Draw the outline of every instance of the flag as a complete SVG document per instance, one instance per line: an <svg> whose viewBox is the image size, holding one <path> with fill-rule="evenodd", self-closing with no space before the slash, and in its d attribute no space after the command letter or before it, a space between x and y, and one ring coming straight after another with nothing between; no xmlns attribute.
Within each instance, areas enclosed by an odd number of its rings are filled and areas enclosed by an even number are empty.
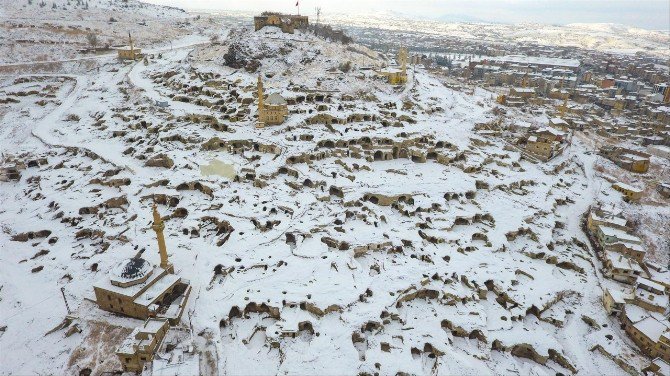
<svg viewBox="0 0 670 376"><path fill-rule="evenodd" d="M298 7L299 5L299 1L300 0L296 1L296 5L294 6Z"/></svg>

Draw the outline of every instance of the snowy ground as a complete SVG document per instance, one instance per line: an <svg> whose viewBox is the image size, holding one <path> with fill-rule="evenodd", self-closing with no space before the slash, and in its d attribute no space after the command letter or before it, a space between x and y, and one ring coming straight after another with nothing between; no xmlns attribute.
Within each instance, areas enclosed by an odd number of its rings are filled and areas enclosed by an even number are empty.
<svg viewBox="0 0 670 376"><path fill-rule="evenodd" d="M18 98L18 102L0 104L0 152L24 158L47 157L48 165L26 168L20 182L1 183L0 234L0 357L0 374L75 374L85 367L100 372L119 368L113 352L121 337L140 321L107 314L85 299L93 297L92 283L107 274L114 265L145 247L144 257L158 264L149 206L157 195L179 198L176 205L158 205L165 217L168 248L177 273L191 281L193 288L183 325L191 329L201 356L201 372L205 374L479 374L624 374L614 362L591 350L597 344L639 368L647 364L602 307L600 266L579 227L580 217L606 190L593 168L597 159L590 144L576 137L568 152L546 164L531 163L499 139L478 135L473 125L494 119L492 94L480 89L470 95L448 89L433 75L417 67L405 89L395 89L362 68L383 64L369 51L329 43L301 33L289 36L267 30L254 32L212 28L208 32L227 37L213 45L202 45L208 38L193 32L169 48L157 44L149 63L122 63L109 55L95 59L95 69L2 77L0 98ZM289 99L319 91L333 96L330 103L294 103L288 120L278 127L254 128L256 73L222 66L221 54L235 41L260 61L267 92L279 92ZM448 162L415 162L408 158L374 161L374 151L387 149L376 140L409 143L408 150L420 154L433 149ZM278 155L251 148L243 153L202 149L202 144L214 137L278 146ZM373 115L377 119L330 126L304 123L318 113L342 118L357 114ZM63 330L48 334L66 315L61 286L83 332L66 336ZM200 173L213 160L232 167L242 179ZM328 147L324 141L361 140L368 136L372 143L352 146L364 156L347 155L347 148ZM389 207L362 198L372 193L407 198ZM175 161L172 168L146 167L145 161L161 153ZM12 242L14 234L49 230L47 237ZM212 222L228 222L234 229L227 240ZM182 189L181 183L199 182L212 192ZM100 205L119 196L128 200L117 209ZM327 237L350 245L341 250L326 245ZM222 131L192 115L215 117ZM548 119L519 113L520 120L544 123ZM315 156L309 162L289 163L304 152ZM336 72L343 61L353 61L350 73ZM80 208L98 206L98 214L80 214ZM583 316L594 319L602 328L587 326ZM367 252L354 253L358 246L377 245ZM108 186L116 179L127 179L128 185ZM155 100L168 101L168 109L155 106ZM188 215L171 216L183 207Z"/></svg>

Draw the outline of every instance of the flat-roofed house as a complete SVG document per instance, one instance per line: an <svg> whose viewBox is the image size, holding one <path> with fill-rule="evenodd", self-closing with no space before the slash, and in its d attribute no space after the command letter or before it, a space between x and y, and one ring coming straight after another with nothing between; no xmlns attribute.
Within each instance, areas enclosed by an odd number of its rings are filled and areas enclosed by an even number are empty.
<svg viewBox="0 0 670 376"><path fill-rule="evenodd" d="M516 87L511 87L509 90L509 96L514 97L516 97L526 99L534 98L536 95L536 91L534 88Z"/></svg>
<svg viewBox="0 0 670 376"><path fill-rule="evenodd" d="M623 291L615 289L611 289L605 288L603 292L603 305L605 309L608 314L614 316L619 315L623 308L626 303L628 295L630 295L633 293L627 293Z"/></svg>
<svg viewBox="0 0 670 376"><path fill-rule="evenodd" d="M156 352L160 346L169 328L169 324L167 319L160 319L150 318L145 321L143 325L136 328L130 333L116 351L116 354L120 361L125 372L138 372L143 370L144 363L152 361Z"/></svg>
<svg viewBox="0 0 670 376"><path fill-rule="evenodd" d="M618 242L614 243L608 244L604 247L605 250L619 253L638 262L638 263L642 263L646 254L646 252L643 246L639 244L635 244L623 242Z"/></svg>
<svg viewBox="0 0 670 376"><path fill-rule="evenodd" d="M596 230L594 234L600 245L604 247L608 244L620 242L624 242L634 244L642 244L642 241L639 237L629 234L625 231L615 228L603 225L596 227Z"/></svg>
<svg viewBox="0 0 670 376"><path fill-rule="evenodd" d="M612 185L613 189L623 194L626 199L630 201L636 201L642 198L643 194L643 190L634 186L621 182L617 182Z"/></svg>
<svg viewBox="0 0 670 376"><path fill-rule="evenodd" d="M666 361L670 361L670 324L666 318L657 313L649 312L638 306L630 304L626 304L621 315L621 321L624 330L631 339L640 349L645 354L652 357L659 357Z"/></svg>
<svg viewBox="0 0 670 376"><path fill-rule="evenodd" d="M587 227L591 233L595 233L597 226L605 225L611 227L619 229L624 231L628 231L629 229L627 226L627 220L622 217L606 211L596 208L592 208L589 212L587 219Z"/></svg>
<svg viewBox="0 0 670 376"><path fill-rule="evenodd" d="M660 358L654 358L650 365L646 367L642 370L646 375L661 376L670 376L670 364L664 360Z"/></svg>
<svg viewBox="0 0 670 376"><path fill-rule="evenodd" d="M643 275L644 271L636 262L619 253L608 251L604 251L603 257L605 270L605 274L609 277L619 282L630 284L635 283L639 276Z"/></svg>
<svg viewBox="0 0 670 376"><path fill-rule="evenodd" d="M652 312L657 312L663 314L668 310L668 296L666 295L664 286L645 278L640 277L637 280L635 285L634 296L632 303Z"/></svg>

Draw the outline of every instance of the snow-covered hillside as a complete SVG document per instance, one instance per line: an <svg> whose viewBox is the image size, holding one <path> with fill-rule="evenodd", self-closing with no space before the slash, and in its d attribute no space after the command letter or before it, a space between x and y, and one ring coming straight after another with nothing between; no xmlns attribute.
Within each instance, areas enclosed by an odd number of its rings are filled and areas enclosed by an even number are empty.
<svg viewBox="0 0 670 376"><path fill-rule="evenodd" d="M94 53L82 54L80 50L96 47L97 53L105 53L110 46L124 45L128 43L128 33L132 34L138 46L146 46L175 39L188 33L186 28L193 18L182 10L142 3L134 0L91 0L87 1L57 0L46 2L35 0L29 1L20 1L0 0L0 29L2 33L0 44L3 52L0 63L14 63L68 59L91 55ZM92 34L96 36L97 42L94 47L87 37Z"/></svg>
<svg viewBox="0 0 670 376"><path fill-rule="evenodd" d="M567 152L545 164L530 162L515 146L476 130L476 124L495 121L493 93L478 88L470 93L449 89L443 79L420 67L410 67L407 85L393 88L373 70L390 63L363 46L331 43L300 31L290 35L271 28L224 30L213 19L205 36L200 34L205 20L180 27L186 16L172 9L162 13L140 5L118 16L146 20L148 26L131 26L138 38L163 43L148 51L148 62L123 62L108 54L74 70L3 75L0 82L0 150L4 158L27 162L20 181L0 182L0 374L100 374L121 369L113 351L140 321L101 311L93 301L92 284L144 248L143 258L158 264L155 235L151 228L151 204L156 201L166 223L167 248L177 273L194 287L181 326L190 333L200 357L201 375L292 374L624 374L624 370L604 352L641 370L647 363L603 308L600 266L580 226L581 217L604 189L593 168L596 158L588 142L577 138ZM290 113L284 125L256 128L256 81L261 76L267 93L281 93L287 101ZM104 3L91 3L88 11L77 11L85 21L95 8L96 28L114 12ZM60 288L64 289L77 330L58 328L67 314ZM517 112L518 122L546 124L547 115ZM234 46L246 64L231 69L224 56ZM12 8L10 18L34 17L39 8ZM21 32L36 37L25 25Z"/></svg>

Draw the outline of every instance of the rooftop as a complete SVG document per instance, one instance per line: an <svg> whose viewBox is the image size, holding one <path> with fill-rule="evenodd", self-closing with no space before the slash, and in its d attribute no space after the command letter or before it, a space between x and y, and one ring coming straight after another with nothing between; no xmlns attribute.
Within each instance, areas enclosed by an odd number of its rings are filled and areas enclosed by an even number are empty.
<svg viewBox="0 0 670 376"><path fill-rule="evenodd" d="M642 241L639 237L629 234L624 231L614 228L606 226L599 226L600 230L605 236L618 238L618 240L622 240L639 244Z"/></svg>
<svg viewBox="0 0 670 376"><path fill-rule="evenodd" d="M97 288L112 292L117 294L135 298L148 286L153 284L167 273L164 269L154 266L149 277L143 282L126 287L119 286L112 284L110 276L105 276L94 284L94 288Z"/></svg>

